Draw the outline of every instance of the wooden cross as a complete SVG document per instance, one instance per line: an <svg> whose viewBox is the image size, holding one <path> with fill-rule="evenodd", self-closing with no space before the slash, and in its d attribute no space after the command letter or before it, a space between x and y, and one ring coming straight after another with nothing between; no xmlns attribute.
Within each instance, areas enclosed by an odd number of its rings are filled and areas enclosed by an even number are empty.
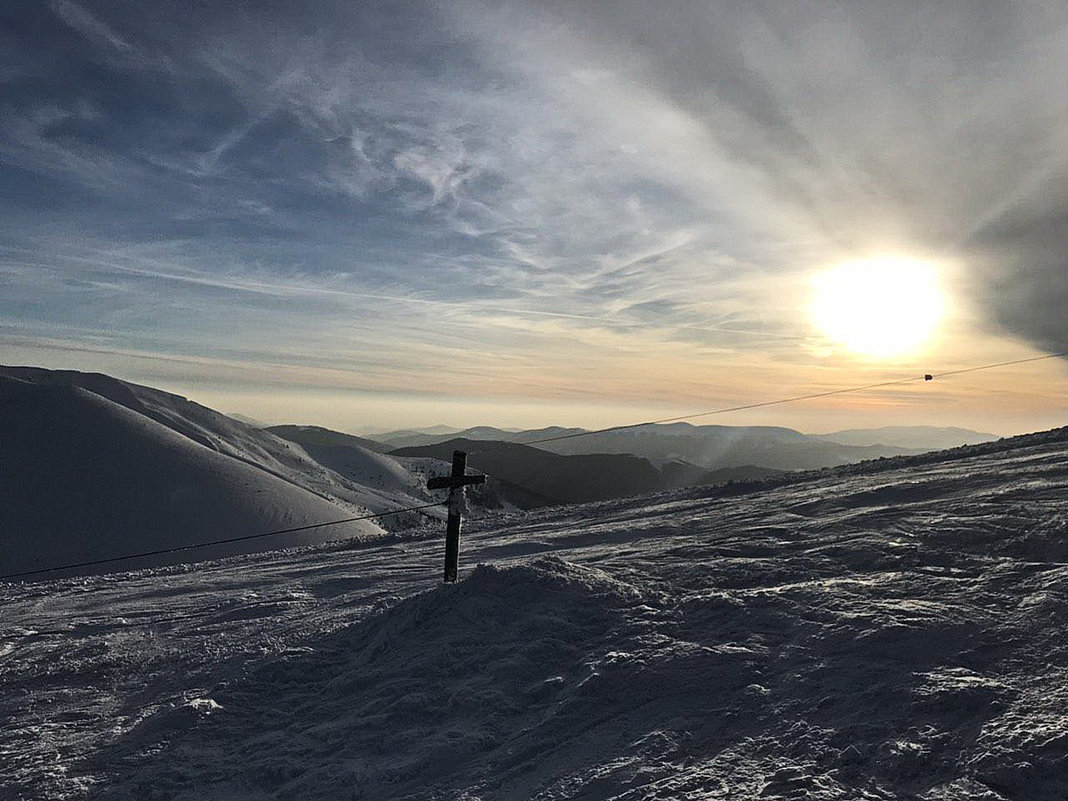
<svg viewBox="0 0 1068 801"><path fill-rule="evenodd" d="M454 450L451 475L447 477L433 477L428 480L427 487L430 490L449 488L444 578L444 583L453 583L457 581L459 542L460 538L461 520L464 502L464 487L468 485L483 484L487 478L483 475L466 476L466 452Z"/></svg>

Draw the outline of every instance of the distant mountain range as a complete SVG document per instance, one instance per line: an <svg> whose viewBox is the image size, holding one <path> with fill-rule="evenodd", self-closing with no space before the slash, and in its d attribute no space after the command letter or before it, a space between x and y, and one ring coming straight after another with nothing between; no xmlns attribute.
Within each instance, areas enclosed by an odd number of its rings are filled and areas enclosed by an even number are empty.
<svg viewBox="0 0 1068 801"><path fill-rule="evenodd" d="M687 422L667 425L653 425L574 437L584 429L554 427L516 432L489 427L475 427L456 434L440 435L416 432L393 432L379 436L377 441L393 449L435 445L453 439L508 442L531 445L561 455L628 454L648 459L655 465L684 462L709 470L751 466L782 470L816 469L883 457L906 455L965 444L976 444L996 439L993 435L961 429L925 427L889 427L878 429L852 430L823 435L807 435L792 429L779 427L740 427L713 425L695 426Z"/></svg>
<svg viewBox="0 0 1068 801"><path fill-rule="evenodd" d="M381 436L400 437L407 435L454 435L462 430L458 428L439 424L429 426L407 429L392 430L388 429L370 429L362 431L361 435L375 440L380 441Z"/></svg>
<svg viewBox="0 0 1068 801"><path fill-rule="evenodd" d="M585 429L556 427L519 431L480 426L457 433L440 425L431 429L387 432L372 440L310 426L274 426L267 430L299 444L318 461L345 476L351 448L382 451L402 461L419 458L448 463L455 449L469 452L468 465L493 477L485 489L472 491L473 499L485 506L510 505L526 509L550 504L587 502L667 490L685 486L759 480L793 470L816 469L876 458L910 455L937 448L985 442L996 437L963 429L908 427L845 431L826 435L806 435L792 429L772 427L695 426L679 423L572 437Z"/></svg>
<svg viewBox="0 0 1068 801"><path fill-rule="evenodd" d="M454 449L468 452L468 465L515 486L521 487L549 503L581 503L644 494L687 486L764 478L782 473L778 470L748 466L711 471L683 462L670 462L658 467L647 459L629 454L594 454L562 455L515 442L487 441L454 438L436 444L403 448L390 452L395 457L428 457L441 460L450 460Z"/></svg>
<svg viewBox="0 0 1068 801"><path fill-rule="evenodd" d="M360 448L384 454L393 448L374 440L317 426L307 425L277 425L265 427L266 431L289 441L298 443L310 453L314 450L328 458L338 449Z"/></svg>
<svg viewBox="0 0 1068 801"><path fill-rule="evenodd" d="M998 439L996 435L955 427L903 426L860 429L850 429L823 435L811 435L822 439L845 445L862 446L874 446L878 445L902 447L922 451L943 450L964 445L980 444Z"/></svg>

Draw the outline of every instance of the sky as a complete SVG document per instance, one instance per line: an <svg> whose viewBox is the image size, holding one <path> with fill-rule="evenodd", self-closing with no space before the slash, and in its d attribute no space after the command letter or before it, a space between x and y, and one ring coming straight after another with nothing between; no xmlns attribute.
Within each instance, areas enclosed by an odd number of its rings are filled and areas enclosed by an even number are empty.
<svg viewBox="0 0 1068 801"><path fill-rule="evenodd" d="M429 425L616 425L1068 351L1068 98L1068 6L1061 2L597 2L193 2L8 0L0 15L0 362L105 372L268 422L314 423L350 431ZM736 425L784 425L812 432L893 424L959 425L1004 435L1068 424L1066 359L1057 358L926 382L694 420ZM883 307L838 293L828 320L819 287L848 287L841 265L883 270L870 288ZM908 346L893 352L858 351L858 333L839 335L846 313L852 326L881 325L881 335ZM905 277L919 264L937 299Z"/></svg>

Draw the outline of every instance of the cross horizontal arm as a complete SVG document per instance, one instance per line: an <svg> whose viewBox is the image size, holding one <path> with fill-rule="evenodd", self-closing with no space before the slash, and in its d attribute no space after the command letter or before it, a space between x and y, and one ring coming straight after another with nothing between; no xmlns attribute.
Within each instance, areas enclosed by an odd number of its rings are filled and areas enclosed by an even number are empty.
<svg viewBox="0 0 1068 801"><path fill-rule="evenodd" d="M473 475L471 476L443 476L430 478L427 483L427 488L431 490L438 489L448 489L484 483L487 478L483 475Z"/></svg>

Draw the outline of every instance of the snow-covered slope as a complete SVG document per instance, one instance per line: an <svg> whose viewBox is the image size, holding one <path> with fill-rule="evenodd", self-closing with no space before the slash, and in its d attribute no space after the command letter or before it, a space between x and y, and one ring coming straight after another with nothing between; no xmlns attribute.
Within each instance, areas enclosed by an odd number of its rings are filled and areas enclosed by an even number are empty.
<svg viewBox="0 0 1068 801"><path fill-rule="evenodd" d="M160 424L204 447L246 463L330 501L352 513L363 511L379 513L426 503L429 496L419 488L414 477L407 492L375 485L373 465L365 472L353 471L343 476L315 460L299 446L258 428L246 424L182 397L156 389L119 380L103 374L46 370L41 368L0 366L0 375L42 386L77 387L109 400ZM387 528L403 528L417 523L422 517L416 512L382 518L381 526Z"/></svg>
<svg viewBox="0 0 1068 801"><path fill-rule="evenodd" d="M698 489L485 520L465 530L460 584L440 586L441 544L437 526L395 535L389 541L249 556L191 567L0 588L4 624L0 660L0 797L18 799L618 799L730 799L1064 801L1068 785L1068 429L946 454L822 472L769 488Z"/></svg>
<svg viewBox="0 0 1068 801"><path fill-rule="evenodd" d="M352 514L321 497L269 473L202 446L147 417L78 386L33 384L0 375L0 500L0 575L159 550L342 519ZM371 522L358 522L325 529L216 547L206 552L218 556L382 531ZM149 559L125 563L127 567L169 563L184 556L162 554Z"/></svg>
<svg viewBox="0 0 1068 801"><path fill-rule="evenodd" d="M376 490L425 499L423 488L425 483L399 460L384 454L371 441L316 426L277 426L270 429L272 433L298 445L319 463L339 474Z"/></svg>
<svg viewBox="0 0 1068 801"><path fill-rule="evenodd" d="M438 500L426 492L422 474L412 473L390 457L373 454L366 464L350 464L344 475L319 462L296 444L196 403L184 397L101 374L43 370L39 367L0 366L0 376L39 387L78 388L136 413L140 421L151 420L202 447L269 474L337 506L325 519L339 519L365 513L385 513ZM437 508L422 512L391 515L349 531L405 529L427 517L442 517ZM74 475L78 469L93 473L92 455L87 453L85 465L67 460L64 468ZM377 479L382 470L404 475L404 481L383 483ZM0 432L15 425L0 406ZM314 541L345 535L345 531L324 530ZM44 487L55 483L44 467L40 477ZM113 492L111 498L119 509L125 501ZM19 473L18 462L9 462L5 469ZM239 552L264 549L254 542ZM10 486L18 493L22 492L16 476ZM0 535L26 538L18 532L4 534L0 529ZM129 502L136 506L141 501L131 498ZM79 529L66 529L70 533L79 533ZM311 541L307 537L293 541ZM54 465L65 464L61 458Z"/></svg>

